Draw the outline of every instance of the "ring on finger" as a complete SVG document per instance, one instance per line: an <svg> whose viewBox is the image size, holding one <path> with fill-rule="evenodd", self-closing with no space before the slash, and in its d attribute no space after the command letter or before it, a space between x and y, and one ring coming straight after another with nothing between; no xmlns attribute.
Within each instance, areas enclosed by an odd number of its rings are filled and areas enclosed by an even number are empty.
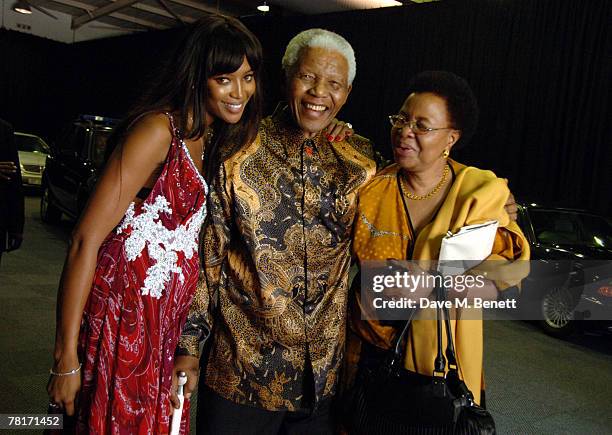
<svg viewBox="0 0 612 435"><path fill-rule="evenodd" d="M52 402L49 402L49 407L56 408L60 408L60 405L56 403Z"/></svg>
<svg viewBox="0 0 612 435"><path fill-rule="evenodd" d="M353 127L351 123L348 122L345 124L347 128L352 129Z"/></svg>

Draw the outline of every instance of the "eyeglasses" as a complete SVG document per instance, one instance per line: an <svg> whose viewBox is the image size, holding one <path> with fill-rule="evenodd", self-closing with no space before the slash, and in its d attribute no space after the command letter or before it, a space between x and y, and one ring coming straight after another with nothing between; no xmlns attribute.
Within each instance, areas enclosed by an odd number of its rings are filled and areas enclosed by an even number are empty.
<svg viewBox="0 0 612 435"><path fill-rule="evenodd" d="M414 134L419 135L423 135L433 131L449 129L453 129L453 127L432 128L424 126L420 121L416 121L408 120L402 115L391 115L388 117L391 125L395 128L400 129L406 127L410 128Z"/></svg>

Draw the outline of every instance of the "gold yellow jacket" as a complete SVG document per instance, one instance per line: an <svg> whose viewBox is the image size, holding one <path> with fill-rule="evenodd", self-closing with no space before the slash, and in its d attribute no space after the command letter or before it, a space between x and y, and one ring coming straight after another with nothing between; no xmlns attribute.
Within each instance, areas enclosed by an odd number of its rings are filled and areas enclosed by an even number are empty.
<svg viewBox="0 0 612 435"><path fill-rule="evenodd" d="M505 181L496 177L493 172L463 165L449 159L453 173L453 183L443 203L432 221L421 229L416 238L411 232L397 183L399 167L395 164L380 172L360 191L354 241L355 255L360 262L369 260L406 259L407 252L412 248L412 260L424 260L437 259L442 239L448 231L457 232L461 227L494 219L500 221L491 256L486 260L511 260L501 267L501 278L495 282L500 289L519 283L528 273L529 246L519 227L509 219L504 207L509 192ZM452 320L456 351L463 378L479 403L483 387L483 329L481 320ZM433 371L433 362L437 348L436 321L417 316L412 325L405 355L405 367L411 370L430 375ZM382 348L389 348L395 337L395 329L375 321L361 321L360 301L356 293L351 318L351 326L360 338ZM353 342L349 354L349 364L354 364L358 358L359 346Z"/></svg>

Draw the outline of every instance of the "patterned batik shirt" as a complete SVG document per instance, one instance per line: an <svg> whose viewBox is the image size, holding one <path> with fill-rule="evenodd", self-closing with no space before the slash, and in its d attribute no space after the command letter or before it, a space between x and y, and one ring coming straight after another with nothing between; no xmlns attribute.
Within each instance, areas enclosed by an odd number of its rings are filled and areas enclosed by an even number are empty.
<svg viewBox="0 0 612 435"><path fill-rule="evenodd" d="M224 162L212 186L209 211L210 219L203 232L203 253L206 279L201 281L179 347L179 354L198 355L198 341L207 336L214 316L214 324L205 376L205 383L219 395L233 402L270 410L299 410L313 408L320 400L334 395L345 339L348 270L351 259L350 245L358 191L376 172L371 142L356 135L344 141L329 143L322 134L306 140L286 110L263 120L255 141ZM212 311L210 301L219 308Z"/></svg>

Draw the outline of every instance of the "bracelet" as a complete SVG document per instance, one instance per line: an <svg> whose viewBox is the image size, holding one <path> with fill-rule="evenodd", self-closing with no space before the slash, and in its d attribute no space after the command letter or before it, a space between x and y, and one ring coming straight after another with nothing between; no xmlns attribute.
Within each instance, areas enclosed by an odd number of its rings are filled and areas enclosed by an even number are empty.
<svg viewBox="0 0 612 435"><path fill-rule="evenodd" d="M67 372L54 372L52 368L49 371L50 374L54 376L66 376L73 375L77 373L81 370L82 364L81 362L78 367Z"/></svg>

